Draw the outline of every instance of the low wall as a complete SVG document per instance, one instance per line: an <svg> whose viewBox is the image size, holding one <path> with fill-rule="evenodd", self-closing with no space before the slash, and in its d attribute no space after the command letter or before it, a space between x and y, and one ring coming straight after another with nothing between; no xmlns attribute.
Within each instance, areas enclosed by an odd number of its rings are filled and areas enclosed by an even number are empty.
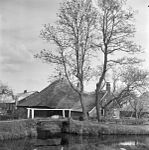
<svg viewBox="0 0 149 150"><path fill-rule="evenodd" d="M109 124L103 124L95 122L93 124L93 122L70 120L68 124L65 124L65 132L68 133L76 134L81 135L94 135L98 136L102 134L103 135L121 135L149 135L149 125L127 125Z"/></svg>
<svg viewBox="0 0 149 150"><path fill-rule="evenodd" d="M55 119L51 119L47 120L38 120L37 127L37 132L40 131L47 131L52 135L62 133L63 127L63 123L69 121L67 120L63 120L65 119L60 120L59 118L59 120Z"/></svg>
<svg viewBox="0 0 149 150"><path fill-rule="evenodd" d="M37 128L36 130L37 125L35 124L37 124L35 120L27 120L23 119L25 120L17 120L5 121L1 121L0 124L0 140L15 139L17 139L29 136L32 137L38 136L37 135Z"/></svg>

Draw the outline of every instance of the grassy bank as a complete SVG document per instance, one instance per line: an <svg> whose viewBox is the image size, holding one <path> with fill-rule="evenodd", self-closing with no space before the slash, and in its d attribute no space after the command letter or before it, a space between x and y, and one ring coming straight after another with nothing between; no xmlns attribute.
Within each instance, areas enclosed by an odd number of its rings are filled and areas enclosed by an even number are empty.
<svg viewBox="0 0 149 150"><path fill-rule="evenodd" d="M98 136L102 134L102 135L106 134L104 135L149 135L149 125L125 125L111 124L101 123L93 122L70 120L68 127L64 130L68 133L70 133L82 135L96 135Z"/></svg>
<svg viewBox="0 0 149 150"><path fill-rule="evenodd" d="M17 120L5 121L1 121L0 124L0 140L15 139L17 139L29 136L32 137L37 136L36 123L36 121L34 120L27 120L23 119L25 120Z"/></svg>
<svg viewBox="0 0 149 150"><path fill-rule="evenodd" d="M37 125L39 129L39 127L41 127L49 132L50 132L51 135L54 134L61 132L61 131L64 132L71 134L86 135L90 136L91 135L97 136L102 135L149 135L149 125L141 124L143 125L132 125L112 124L106 122L102 123L98 123L94 121L85 121L69 120L69 122L65 121L64 122L60 122L60 120L50 120L44 121L29 119L26 119L22 120L18 120L4 121L0 121L0 140L14 139L18 139L29 136L32 137L36 137L37 135Z"/></svg>

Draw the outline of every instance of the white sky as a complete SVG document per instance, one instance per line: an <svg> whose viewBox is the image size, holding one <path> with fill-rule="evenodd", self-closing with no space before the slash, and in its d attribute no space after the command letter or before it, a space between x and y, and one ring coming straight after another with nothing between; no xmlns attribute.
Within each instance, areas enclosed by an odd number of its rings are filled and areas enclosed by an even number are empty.
<svg viewBox="0 0 149 150"><path fill-rule="evenodd" d="M26 89L29 91L36 90L40 91L48 85L48 77L52 70L52 65L44 64L39 60L33 58L34 53L35 54L44 48L48 46L39 36L40 32L44 24L49 23L53 23L56 19L56 14L58 10L60 0L0 0L0 81L1 81L7 84L16 92L21 92ZM146 60L146 63L144 63L144 67L149 69L149 9L148 4L149 6L149 0L128 0L128 4L134 9L139 11L136 15L136 27L137 31L135 39L136 43L142 45L146 52L143 56Z"/></svg>

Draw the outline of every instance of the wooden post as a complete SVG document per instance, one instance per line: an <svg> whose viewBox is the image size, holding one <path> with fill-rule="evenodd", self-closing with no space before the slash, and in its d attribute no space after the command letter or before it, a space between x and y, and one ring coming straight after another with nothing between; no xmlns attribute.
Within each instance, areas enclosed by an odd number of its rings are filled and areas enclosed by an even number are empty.
<svg viewBox="0 0 149 150"><path fill-rule="evenodd" d="M31 109L32 113L32 117L30 118L34 119L34 109Z"/></svg>
<svg viewBox="0 0 149 150"><path fill-rule="evenodd" d="M30 108L27 108L27 118L30 118Z"/></svg>
<svg viewBox="0 0 149 150"><path fill-rule="evenodd" d="M62 115L65 119L65 110L62 110Z"/></svg>
<svg viewBox="0 0 149 150"><path fill-rule="evenodd" d="M69 110L69 116L67 117L71 118L71 110Z"/></svg>
<svg viewBox="0 0 149 150"><path fill-rule="evenodd" d="M102 109L103 113L103 116L105 116L105 109Z"/></svg>

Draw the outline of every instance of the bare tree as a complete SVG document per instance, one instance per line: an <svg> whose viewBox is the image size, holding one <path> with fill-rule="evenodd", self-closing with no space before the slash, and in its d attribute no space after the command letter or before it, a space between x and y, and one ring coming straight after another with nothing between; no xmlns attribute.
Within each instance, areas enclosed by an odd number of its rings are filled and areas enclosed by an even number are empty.
<svg viewBox="0 0 149 150"><path fill-rule="evenodd" d="M117 84L114 85L115 90L113 92L114 97L121 106L125 103L130 102L130 99L134 101L136 99L137 102L137 97L146 91L147 91L149 83L149 72L145 70L141 69L140 69L137 67L129 66L125 66L127 67L123 67L123 71L121 68L119 71L117 71L119 76L116 76L116 81L118 81ZM115 70L114 73L116 72ZM135 101L134 104L135 106ZM115 81L114 82L115 84Z"/></svg>
<svg viewBox="0 0 149 150"><path fill-rule="evenodd" d="M140 118L142 113L144 109L144 102L138 97L134 94L134 96L133 94L130 98L129 96L129 104L131 107L132 111L132 115L135 115L136 118Z"/></svg>
<svg viewBox="0 0 149 150"><path fill-rule="evenodd" d="M2 83L1 81L0 83L0 95L4 94L8 95L12 95L13 93L12 89L7 85Z"/></svg>
<svg viewBox="0 0 149 150"><path fill-rule="evenodd" d="M113 96L114 97L107 102L109 103L106 103L105 108L112 102L115 101L120 105L118 106L122 107L127 105L130 112L130 109L133 110L133 115L135 112L135 115L138 119L144 109L144 102L141 98L140 100L140 95L146 91L148 90L149 80L149 72L142 69L137 68L139 67L127 66L123 67L122 69L113 70L113 89L111 92L111 93Z"/></svg>
<svg viewBox="0 0 149 150"><path fill-rule="evenodd" d="M13 99L14 97L13 90L7 85L1 82L0 83L0 100L1 102L5 102L5 98L9 97L7 96L12 96Z"/></svg>
<svg viewBox="0 0 149 150"><path fill-rule="evenodd" d="M84 85L84 81L89 80L90 78L91 72L92 70L90 65L93 52L91 53L92 44L94 39L95 31L95 23L97 14L96 13L93 9L90 1L78 0L67 0L61 4L59 14L58 12L58 17L57 21L54 26L50 25L51 24L46 24L41 32L41 37L48 42L50 42L54 43L55 47L55 49L49 50L42 50L39 55L37 53L36 57L40 58L46 62L51 64L55 64L55 69L59 68L60 72L61 75L66 77L69 83L74 90L78 93L80 100L84 116L84 119L87 119L87 114L83 99ZM78 88L77 88L73 85L78 85Z"/></svg>
<svg viewBox="0 0 149 150"><path fill-rule="evenodd" d="M132 40L133 37L135 32L134 23L134 13L130 10L126 10L126 8L124 8L125 4L125 0L117 0L119 1L113 0L99 0L96 9L98 12L98 22L96 25L96 27L98 35L94 43L94 48L96 48L103 54L103 58L102 71L97 84L96 87L96 102L97 114L98 122L100 119L100 104L98 96L98 92L101 91L102 83L105 77L107 71L110 67L115 65L118 64L131 64L138 63L141 61L131 56L128 57L128 54L136 54L137 52L141 52L141 51L140 47L135 44ZM121 56L125 56L126 57L121 57Z"/></svg>

